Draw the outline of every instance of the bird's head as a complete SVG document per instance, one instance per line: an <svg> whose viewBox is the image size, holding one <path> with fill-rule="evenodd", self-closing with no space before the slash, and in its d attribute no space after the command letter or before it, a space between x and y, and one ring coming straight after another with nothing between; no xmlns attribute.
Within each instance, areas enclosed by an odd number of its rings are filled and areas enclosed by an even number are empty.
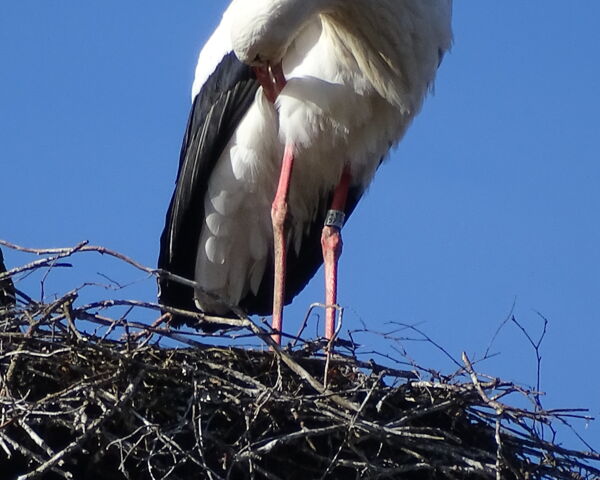
<svg viewBox="0 0 600 480"><path fill-rule="evenodd" d="M231 37L233 49L239 60L251 66L265 66L279 63L282 59L293 40L313 12L310 8L314 2L310 0L299 1L295 0L235 0L231 12Z"/></svg>

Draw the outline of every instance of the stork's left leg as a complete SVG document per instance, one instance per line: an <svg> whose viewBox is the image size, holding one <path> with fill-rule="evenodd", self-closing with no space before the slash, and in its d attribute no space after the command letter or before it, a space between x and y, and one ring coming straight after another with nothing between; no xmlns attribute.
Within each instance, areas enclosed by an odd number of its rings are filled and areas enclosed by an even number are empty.
<svg viewBox="0 0 600 480"><path fill-rule="evenodd" d="M322 231L321 241L325 270L326 303L325 335L328 340L333 338L335 331L335 323L337 300L337 282L338 262L342 252L342 244L341 229L344 223L345 217L345 209L348 192L351 179L351 174L346 166L343 173L340 181L335 190L332 202L326 217L325 224Z"/></svg>

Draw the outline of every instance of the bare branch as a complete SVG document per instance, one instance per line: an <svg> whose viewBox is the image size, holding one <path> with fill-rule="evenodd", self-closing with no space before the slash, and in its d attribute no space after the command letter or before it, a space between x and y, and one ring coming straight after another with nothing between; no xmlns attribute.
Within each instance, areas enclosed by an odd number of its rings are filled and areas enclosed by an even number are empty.
<svg viewBox="0 0 600 480"><path fill-rule="evenodd" d="M99 471L107 478L186 480L190 478L224 479L245 478L285 479L292 473L300 478L496 479L596 479L600 477L600 453L564 448L535 426L591 419L583 409L543 409L540 402L540 381L533 390L477 372L478 365L464 354L458 370L448 376L418 364L398 342L406 339L404 331L451 357L444 348L415 326L395 324L385 333L354 331L350 340L340 339L329 345L322 339L302 339L303 327L286 349L274 344L270 328L243 315L237 319L221 318L164 307L155 303L117 298L95 298L84 305L79 299L82 286L46 303L21 294L18 303L4 306L0 314L0 453L20 480L42 479L49 473L64 479L85 478L85 470ZM2 279L27 272L51 279L47 274L64 258L89 251L108 255L154 276L163 274L115 252L83 243L67 249L26 249L1 241L1 245L46 257L8 271ZM217 334L171 329L168 323L171 313L224 326L220 339L251 341L260 348L220 347L208 343ZM356 339L363 333L378 335L392 343L386 352L365 352ZM545 329L538 340L528 336L539 364ZM508 402L514 397L528 400L533 407L519 409ZM408 366L409 370L381 365L378 361ZM152 316L148 323L138 320L141 313Z"/></svg>

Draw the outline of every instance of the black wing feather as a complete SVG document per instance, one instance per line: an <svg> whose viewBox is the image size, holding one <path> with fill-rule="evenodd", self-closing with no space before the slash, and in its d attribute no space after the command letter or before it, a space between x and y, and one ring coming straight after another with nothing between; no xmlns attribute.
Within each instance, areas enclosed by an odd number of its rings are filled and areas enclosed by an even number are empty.
<svg viewBox="0 0 600 480"><path fill-rule="evenodd" d="M239 61L233 53L228 53L223 59L214 72L208 79L194 101L183 141L175 190L168 209L165 228L161 236L158 267L179 276L192 280L194 276L196 254L204 216L204 199L212 170L238 125L254 100L258 85L250 68ZM195 310L193 288L165 279L159 279L159 302L164 305L189 310ZM186 321L181 318L175 318L173 322L176 326Z"/></svg>

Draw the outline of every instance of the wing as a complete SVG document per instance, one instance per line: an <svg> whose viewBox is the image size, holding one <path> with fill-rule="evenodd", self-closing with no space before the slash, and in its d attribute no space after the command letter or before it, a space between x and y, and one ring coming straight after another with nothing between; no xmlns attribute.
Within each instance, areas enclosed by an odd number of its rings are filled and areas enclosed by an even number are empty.
<svg viewBox="0 0 600 480"><path fill-rule="evenodd" d="M193 280L195 276L195 261L201 232L204 225L204 200L212 171L237 127L254 100L259 85L251 69L242 63L231 52L226 54L195 97L183 141L175 190L168 209L165 227L161 237L158 267L186 279ZM320 239L325 217L331 198L324 197L316 218L302 242L299 253L290 248L287 259L286 304L290 303L315 274L323 262ZM273 283L273 261L271 256L256 296L251 290L240 302L239 306L250 314L268 315L272 313ZM159 302L163 305L192 311L196 310L193 288L165 279L159 279ZM346 211L346 219L350 216L363 193L361 188L356 187L350 189ZM184 317L175 317L172 322L175 327L185 323L194 327L201 326ZM202 325L202 329L210 329L210 325Z"/></svg>
<svg viewBox="0 0 600 480"><path fill-rule="evenodd" d="M194 100L182 146L175 190L168 209L165 227L161 237L158 267L190 280L194 279L195 259L204 216L204 199L211 172L236 128L254 100L258 85L250 68L241 63L231 51L221 61L214 72L208 78ZM159 279L159 302L164 305L189 310L195 310L193 288L165 279ZM185 320L175 318L173 323L176 326Z"/></svg>

